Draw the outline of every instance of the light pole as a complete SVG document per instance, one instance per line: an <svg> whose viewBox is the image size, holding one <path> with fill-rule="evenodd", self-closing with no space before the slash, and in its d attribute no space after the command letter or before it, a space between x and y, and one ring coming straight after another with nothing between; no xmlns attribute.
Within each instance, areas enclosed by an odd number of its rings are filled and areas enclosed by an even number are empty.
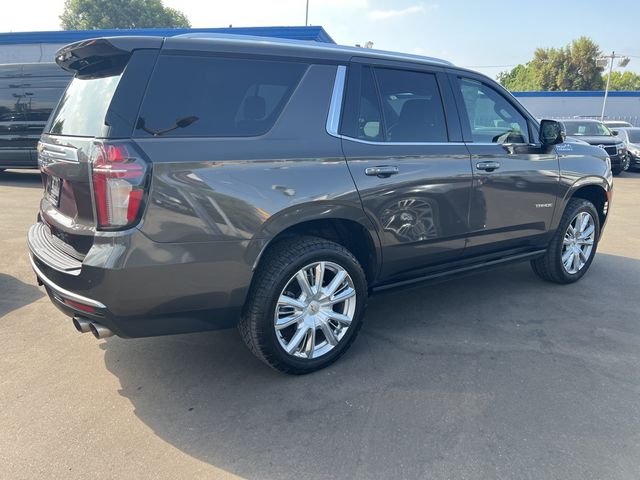
<svg viewBox="0 0 640 480"><path fill-rule="evenodd" d="M599 67L604 67L609 66L609 70L607 80L603 102L601 116L600 120L603 121L605 113L606 105L613 66L614 59L620 59L618 66L622 68L626 67L630 61L630 58L622 55L616 55L614 50L611 55L603 56L596 59L596 65Z"/></svg>
<svg viewBox="0 0 640 480"><path fill-rule="evenodd" d="M309 0L306 0L305 20L305 26L308 26L308 22L309 4Z"/></svg>

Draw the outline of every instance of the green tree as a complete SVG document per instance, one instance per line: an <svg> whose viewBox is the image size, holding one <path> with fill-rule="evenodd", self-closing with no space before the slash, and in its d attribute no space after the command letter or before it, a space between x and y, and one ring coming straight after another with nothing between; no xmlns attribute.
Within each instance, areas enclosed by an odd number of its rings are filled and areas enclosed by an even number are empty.
<svg viewBox="0 0 640 480"><path fill-rule="evenodd" d="M530 91L539 89L537 81L531 73L528 63L525 65L518 65L510 71L498 73L498 81L503 85L513 91Z"/></svg>
<svg viewBox="0 0 640 480"><path fill-rule="evenodd" d="M610 90L630 90L635 91L640 90L640 75L632 72L623 72L613 71L611 75ZM608 74L603 75L603 80L606 85Z"/></svg>
<svg viewBox="0 0 640 480"><path fill-rule="evenodd" d="M515 91L524 90L564 91L569 90L598 90L604 87L602 76L602 68L596 66L596 59L601 53L599 46L587 37L581 37L565 47L557 48L539 48L535 50L533 59L524 65L519 65L510 71L499 74L498 79L507 89Z"/></svg>
<svg viewBox="0 0 640 480"><path fill-rule="evenodd" d="M64 11L60 17L62 29L69 30L110 29L115 28L123 29L138 28L170 28L191 27L190 23L186 16L180 11L164 6L161 0L65 0Z"/></svg>

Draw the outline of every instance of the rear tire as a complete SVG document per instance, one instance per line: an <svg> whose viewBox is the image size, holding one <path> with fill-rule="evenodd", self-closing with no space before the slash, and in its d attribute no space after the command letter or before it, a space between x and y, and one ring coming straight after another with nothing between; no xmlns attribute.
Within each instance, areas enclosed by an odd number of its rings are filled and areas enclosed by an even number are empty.
<svg viewBox="0 0 640 480"><path fill-rule="evenodd" d="M320 238L303 236L285 239L270 247L256 272L238 329L243 340L256 357L275 369L288 374L305 374L328 366L343 355L355 339L361 326L368 293L365 273L353 254L342 245Z"/></svg>
<svg viewBox="0 0 640 480"><path fill-rule="evenodd" d="M544 280L560 284L569 284L577 281L587 272L595 256L600 232L599 218L595 206L587 200L573 197L569 202L562 216L559 226L548 247L546 254L542 257L531 261L532 270Z"/></svg>

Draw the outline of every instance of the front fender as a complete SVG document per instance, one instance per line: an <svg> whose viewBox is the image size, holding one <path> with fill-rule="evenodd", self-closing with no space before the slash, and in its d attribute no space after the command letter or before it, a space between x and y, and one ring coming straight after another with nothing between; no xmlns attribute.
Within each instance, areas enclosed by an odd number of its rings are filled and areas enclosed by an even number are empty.
<svg viewBox="0 0 640 480"><path fill-rule="evenodd" d="M567 204L577 191L586 186L596 186L602 189L610 203L613 189L613 179L607 155L601 149L585 144L562 144L568 149L558 149L560 173L560 189L558 197L560 205L555 214L552 224L553 230L557 229L561 218Z"/></svg>

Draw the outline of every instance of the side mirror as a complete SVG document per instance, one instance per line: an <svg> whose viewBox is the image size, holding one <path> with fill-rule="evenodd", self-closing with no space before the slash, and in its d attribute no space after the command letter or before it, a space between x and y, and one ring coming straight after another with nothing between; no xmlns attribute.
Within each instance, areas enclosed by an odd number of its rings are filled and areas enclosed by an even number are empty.
<svg viewBox="0 0 640 480"><path fill-rule="evenodd" d="M617 136L619 135L619 131L617 130L611 130L611 132L613 136Z"/></svg>
<svg viewBox="0 0 640 480"><path fill-rule="evenodd" d="M543 119L540 123L540 131L539 138L540 142L544 145L554 145L562 143L565 141L565 132L562 124L559 121Z"/></svg>

